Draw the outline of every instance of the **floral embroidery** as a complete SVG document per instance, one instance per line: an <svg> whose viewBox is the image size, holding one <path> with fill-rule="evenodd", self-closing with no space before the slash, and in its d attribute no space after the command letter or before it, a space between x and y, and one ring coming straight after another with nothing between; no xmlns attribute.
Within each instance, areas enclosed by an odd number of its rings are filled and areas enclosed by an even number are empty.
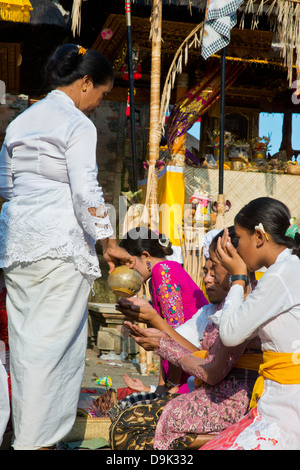
<svg viewBox="0 0 300 470"><path fill-rule="evenodd" d="M162 263L160 267L160 273L161 277L159 285L156 291L158 298L160 306L161 313L163 318L172 326L177 327L183 323L184 323L184 316L182 300L181 287L180 283L175 283L172 277L170 267L166 263Z"/></svg>

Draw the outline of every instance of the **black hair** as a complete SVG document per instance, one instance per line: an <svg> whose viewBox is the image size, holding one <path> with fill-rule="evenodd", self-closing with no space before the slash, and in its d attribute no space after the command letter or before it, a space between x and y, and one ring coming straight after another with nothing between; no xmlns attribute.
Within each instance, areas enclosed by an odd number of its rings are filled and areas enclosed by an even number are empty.
<svg viewBox="0 0 300 470"><path fill-rule="evenodd" d="M237 248L238 244L238 238L236 237L235 230L234 226L230 226L229 228L228 226L228 230L232 245L236 248ZM209 250L215 251L217 247L217 245L218 239L222 237L224 233L224 230L222 230L214 237L209 246Z"/></svg>
<svg viewBox="0 0 300 470"><path fill-rule="evenodd" d="M251 201L241 209L235 217L234 223L247 230L252 234L256 231L255 227L261 223L266 233L270 235L275 243L293 249L294 254L300 257L300 236L297 232L294 239L286 235L286 232L290 225L291 215L287 206L280 201L269 197L261 197Z"/></svg>
<svg viewBox="0 0 300 470"><path fill-rule="evenodd" d="M85 76L89 76L93 82L94 85L105 85L109 82L114 80L114 72L112 66L106 57L97 51L89 48L84 54L80 53L80 46L73 44L65 44L58 47L49 58L45 67L44 72L46 86L51 89L57 88L59 86L66 86Z"/></svg>
<svg viewBox="0 0 300 470"><path fill-rule="evenodd" d="M143 252L148 252L150 256L160 258L164 258L173 254L172 246L169 240L162 234L158 234L151 230L146 227L137 227L130 230L126 233L118 245L127 250L128 253L133 256L138 256L140 257Z"/></svg>

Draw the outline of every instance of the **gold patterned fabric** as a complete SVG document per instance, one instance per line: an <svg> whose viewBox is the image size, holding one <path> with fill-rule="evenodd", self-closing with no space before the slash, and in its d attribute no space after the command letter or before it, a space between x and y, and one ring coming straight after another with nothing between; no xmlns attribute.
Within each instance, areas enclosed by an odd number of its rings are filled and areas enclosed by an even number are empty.
<svg viewBox="0 0 300 470"><path fill-rule="evenodd" d="M119 414L118 414L112 418L112 424L110 428L110 445L113 450L149 450L153 449L153 442L157 423L162 412L165 406L169 401L177 396L177 394L168 394L155 399L148 403L139 402L132 406L124 410L120 410ZM191 442L195 439L194 435Z"/></svg>

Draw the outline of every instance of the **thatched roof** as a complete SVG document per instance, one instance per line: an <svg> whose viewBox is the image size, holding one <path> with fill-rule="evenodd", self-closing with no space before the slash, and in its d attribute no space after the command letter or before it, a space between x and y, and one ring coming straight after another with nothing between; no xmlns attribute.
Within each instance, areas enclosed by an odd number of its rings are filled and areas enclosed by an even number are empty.
<svg viewBox="0 0 300 470"><path fill-rule="evenodd" d="M284 65L288 68L288 78L290 87L295 77L293 70L297 70L298 79L300 74L300 32L299 28L300 20L300 4L299 0L245 0L243 4L243 13L240 26L243 27L243 19L244 15L248 14L252 15L252 29L259 28L261 19L267 17L269 21L270 29L276 34L278 43L280 47Z"/></svg>
<svg viewBox="0 0 300 470"><path fill-rule="evenodd" d="M192 14L192 10L202 9L203 11L205 4L205 0L161 0L162 6L177 7L186 7L186 9L190 11L190 14ZM83 5L83 0L73 0L72 7L72 27L73 35L80 34L81 26L81 12ZM131 0L132 7L135 6L151 6L154 0ZM121 5L125 5L124 0L119 0Z"/></svg>

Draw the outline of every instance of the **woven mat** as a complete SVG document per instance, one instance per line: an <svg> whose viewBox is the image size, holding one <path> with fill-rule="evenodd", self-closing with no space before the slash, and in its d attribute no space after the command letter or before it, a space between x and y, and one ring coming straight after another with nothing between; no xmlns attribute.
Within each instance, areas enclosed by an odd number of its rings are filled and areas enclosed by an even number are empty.
<svg viewBox="0 0 300 470"><path fill-rule="evenodd" d="M290 210L292 217L296 217L299 222L300 218L299 189L300 189L300 175L291 175L271 173L224 170L224 183L223 183L225 199L231 201L231 209L225 215L225 226L233 225L234 217L243 206L253 199L264 196L275 198L286 204ZM192 193L188 186L197 186L208 192L211 196L213 201L217 201L219 184L219 173L217 169L196 168L185 166L184 171L186 191L186 205Z"/></svg>

